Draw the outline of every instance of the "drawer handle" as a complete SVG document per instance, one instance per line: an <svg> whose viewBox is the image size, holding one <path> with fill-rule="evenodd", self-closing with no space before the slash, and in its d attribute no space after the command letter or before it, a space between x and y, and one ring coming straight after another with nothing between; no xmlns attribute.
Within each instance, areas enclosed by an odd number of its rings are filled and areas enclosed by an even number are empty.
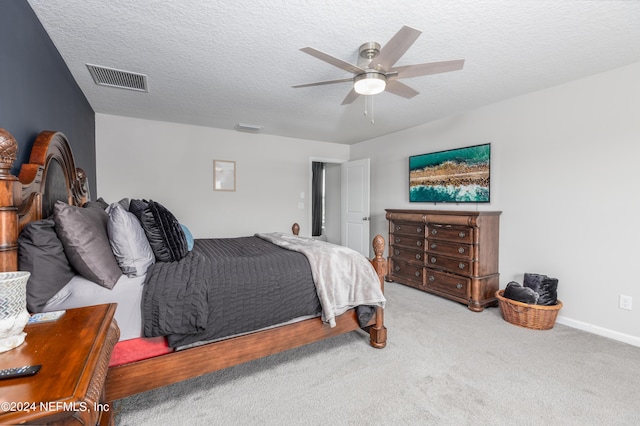
<svg viewBox="0 0 640 426"><path fill-rule="evenodd" d="M466 237L466 233L464 231L460 231L462 232L459 232L459 237L462 238Z"/></svg>
<svg viewBox="0 0 640 426"><path fill-rule="evenodd" d="M416 245L420 247L421 245L422 247L422 241L418 241L417 240Z"/></svg>
<svg viewBox="0 0 640 426"><path fill-rule="evenodd" d="M457 289L462 289L463 287L464 286L460 283L459 283L456 285Z"/></svg>
<svg viewBox="0 0 640 426"><path fill-rule="evenodd" d="M420 277L421 274L420 271L416 271L415 274L416 277Z"/></svg>
<svg viewBox="0 0 640 426"><path fill-rule="evenodd" d="M394 269L395 269L396 273L398 271L400 271L400 267L396 265Z"/></svg>
<svg viewBox="0 0 640 426"><path fill-rule="evenodd" d="M464 269L466 268L466 264L464 263L459 263L459 269L465 270Z"/></svg>
<svg viewBox="0 0 640 426"><path fill-rule="evenodd" d="M430 247L432 248L430 249L435 249L437 248L437 244L436 243L432 243Z"/></svg>
<svg viewBox="0 0 640 426"><path fill-rule="evenodd" d="M429 280L430 282L434 282L435 281L435 277L433 276L429 276Z"/></svg>
<svg viewBox="0 0 640 426"><path fill-rule="evenodd" d="M396 230L399 230L397 231L401 230L401 226L397 225L396 228Z"/></svg>
<svg viewBox="0 0 640 426"><path fill-rule="evenodd" d="M423 232L423 228L420 227L416 229L417 234L418 233L422 233Z"/></svg>
<svg viewBox="0 0 640 426"><path fill-rule="evenodd" d="M465 250L463 247L460 247L458 250L459 253L462 254L466 251Z"/></svg>
<svg viewBox="0 0 640 426"><path fill-rule="evenodd" d="M436 235L438 231L436 230L438 229L432 229L431 233L432 235Z"/></svg>
<svg viewBox="0 0 640 426"><path fill-rule="evenodd" d="M419 260L421 259L421 254L416 254L415 257L418 261Z"/></svg>
<svg viewBox="0 0 640 426"><path fill-rule="evenodd" d="M395 252L396 255L400 255L400 250L396 249Z"/></svg>
<svg viewBox="0 0 640 426"><path fill-rule="evenodd" d="M433 257L430 259L431 263L435 263L437 262L437 258Z"/></svg>
<svg viewBox="0 0 640 426"><path fill-rule="evenodd" d="M397 243L401 242L401 238L396 237L395 240L396 244Z"/></svg>

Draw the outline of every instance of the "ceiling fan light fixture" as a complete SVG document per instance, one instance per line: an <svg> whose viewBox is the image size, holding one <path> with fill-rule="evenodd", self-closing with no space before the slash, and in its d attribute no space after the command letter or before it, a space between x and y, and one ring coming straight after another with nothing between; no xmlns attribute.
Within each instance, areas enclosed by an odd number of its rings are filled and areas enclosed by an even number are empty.
<svg viewBox="0 0 640 426"><path fill-rule="evenodd" d="M354 88L355 92L361 95L373 95L378 94L384 91L386 86L386 76L382 73L375 71L367 71L367 72L354 76Z"/></svg>

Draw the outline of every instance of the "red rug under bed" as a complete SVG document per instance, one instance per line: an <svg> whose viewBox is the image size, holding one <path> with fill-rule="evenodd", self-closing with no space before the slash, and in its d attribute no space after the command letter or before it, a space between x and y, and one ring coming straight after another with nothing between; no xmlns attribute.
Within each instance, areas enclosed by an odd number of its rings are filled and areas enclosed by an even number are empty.
<svg viewBox="0 0 640 426"><path fill-rule="evenodd" d="M139 338L121 341L117 343L114 349L109 363L109 367L116 366L157 356L174 351L167 343L166 338L162 337L154 338Z"/></svg>

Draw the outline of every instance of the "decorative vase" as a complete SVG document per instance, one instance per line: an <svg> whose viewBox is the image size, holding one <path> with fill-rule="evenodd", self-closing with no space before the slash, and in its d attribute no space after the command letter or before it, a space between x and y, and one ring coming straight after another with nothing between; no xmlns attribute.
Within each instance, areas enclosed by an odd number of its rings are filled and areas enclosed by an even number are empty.
<svg viewBox="0 0 640 426"><path fill-rule="evenodd" d="M9 272L0 273L0 353L10 350L20 345L24 342L26 335L24 329L30 317L26 305L26 286L30 273L23 271Z"/></svg>

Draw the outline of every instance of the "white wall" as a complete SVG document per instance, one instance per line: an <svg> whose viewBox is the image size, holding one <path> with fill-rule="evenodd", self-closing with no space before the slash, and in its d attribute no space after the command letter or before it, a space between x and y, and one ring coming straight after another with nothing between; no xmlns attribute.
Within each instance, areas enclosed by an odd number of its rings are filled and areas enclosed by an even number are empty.
<svg viewBox="0 0 640 426"><path fill-rule="evenodd" d="M502 289L511 280L522 282L523 272L542 273L559 278L559 297L564 304L558 321L640 346L640 278L636 269L640 263L640 195L637 175L640 149L640 62L630 66L481 108L464 114L354 145L351 150L351 159L371 158L371 183L372 233L388 234L384 208L501 210L500 264ZM486 142L492 143L491 200L490 205L441 205L408 203L408 156ZM618 306L620 293L634 297L633 311L621 310Z"/></svg>
<svg viewBox="0 0 640 426"><path fill-rule="evenodd" d="M124 197L152 199L164 205L182 222L186 224L197 238L245 236L257 232L290 231L292 223L297 222L301 227L301 235L310 235L310 186L309 177L310 157L328 157L348 161L349 146L345 145L239 132L100 114L96 114L97 195L112 203ZM236 161L236 192L213 191L213 159ZM299 209L299 203L304 203L304 209Z"/></svg>
<svg viewBox="0 0 640 426"><path fill-rule="evenodd" d="M640 227L637 216L640 205L635 176L640 149L640 63L492 105L412 129L350 146L268 136L96 114L97 194L112 202L124 197L149 198L162 202L190 227L196 237L227 237L267 231L288 231L292 222L301 223L303 235L310 235L309 158L361 159L371 157L371 235L388 233L384 208L417 208L501 210L500 266L502 288L511 280L522 281L523 272L541 272L559 278L559 296L564 304L558 321L640 346L640 278L634 272L640 258ZM487 205L420 205L408 203L408 159L410 155L476 144L492 142L491 204ZM237 160L238 191L230 193L212 191L212 159ZM633 311L618 309L619 294L635 297ZM297 209L300 201L305 202L305 210Z"/></svg>

